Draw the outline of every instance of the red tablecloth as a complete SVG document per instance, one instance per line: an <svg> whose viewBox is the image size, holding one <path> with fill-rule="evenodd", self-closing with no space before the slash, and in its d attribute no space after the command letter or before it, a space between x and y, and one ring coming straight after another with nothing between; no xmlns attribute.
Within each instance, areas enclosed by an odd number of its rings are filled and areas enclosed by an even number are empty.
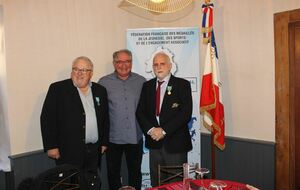
<svg viewBox="0 0 300 190"><path fill-rule="evenodd" d="M202 180L190 180L190 190L198 190L202 183L206 188L208 188L209 190L210 183L214 181L219 181L224 182L226 183L226 187L222 188L224 190L246 190L246 185L244 184L232 181L224 180L219 180L206 179ZM182 190L183 188L183 183L181 182L175 182L173 183L172 183L157 187L146 189L149 190ZM211 189L213 189L212 187Z"/></svg>

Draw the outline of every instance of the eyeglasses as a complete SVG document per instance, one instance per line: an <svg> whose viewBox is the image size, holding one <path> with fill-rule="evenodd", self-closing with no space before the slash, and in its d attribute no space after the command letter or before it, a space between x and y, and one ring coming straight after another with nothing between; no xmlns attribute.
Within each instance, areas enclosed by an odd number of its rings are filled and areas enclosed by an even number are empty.
<svg viewBox="0 0 300 190"><path fill-rule="evenodd" d="M128 64L132 63L132 60L123 60L125 61L120 60L116 60L115 63L118 64Z"/></svg>
<svg viewBox="0 0 300 190"><path fill-rule="evenodd" d="M91 69L80 69L76 67L72 68L72 71L76 73L79 73L80 72L85 74L93 70Z"/></svg>

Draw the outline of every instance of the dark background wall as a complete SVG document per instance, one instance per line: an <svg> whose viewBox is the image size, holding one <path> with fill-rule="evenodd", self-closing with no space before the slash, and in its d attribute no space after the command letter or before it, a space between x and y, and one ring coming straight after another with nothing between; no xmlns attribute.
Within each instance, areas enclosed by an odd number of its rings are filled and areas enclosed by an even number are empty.
<svg viewBox="0 0 300 190"><path fill-rule="evenodd" d="M216 150L216 178L219 179L230 180L253 185L261 189L266 189L270 190L275 189L275 143L230 137L226 137L226 147L224 151ZM42 151L37 151L28 153L17 155L11 157L12 172L6 173L0 171L0 190L14 190L22 180L28 177L35 177L40 173L55 166L54 162L47 158L46 154ZM201 134L201 156L202 154L201 166L211 170L211 155L210 134ZM108 190L107 182L105 157L103 157L102 162L101 177L102 175L102 190ZM127 182L126 165L122 170L122 172L125 177L123 181ZM210 177L211 173L207 176Z"/></svg>

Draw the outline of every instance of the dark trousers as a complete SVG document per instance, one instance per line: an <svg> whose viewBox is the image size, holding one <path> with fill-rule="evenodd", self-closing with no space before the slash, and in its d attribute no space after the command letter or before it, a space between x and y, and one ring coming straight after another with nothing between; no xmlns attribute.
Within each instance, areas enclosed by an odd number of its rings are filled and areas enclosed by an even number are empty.
<svg viewBox="0 0 300 190"><path fill-rule="evenodd" d="M87 186L89 190L96 190L100 189L101 184L100 177L98 171L98 164L99 160L100 150L99 146L96 144L86 144L85 158L83 168L82 168L84 173L86 182L87 182Z"/></svg>
<svg viewBox="0 0 300 190"><path fill-rule="evenodd" d="M181 166L184 164L182 163L187 163L187 152L181 153L170 153L166 151L164 147L160 148L162 149L150 149L149 154L150 173L151 185L153 187L158 186L158 165L167 166Z"/></svg>
<svg viewBox="0 0 300 190"><path fill-rule="evenodd" d="M68 161L57 160L56 164L58 165L65 164L70 164L76 166L80 171L84 181L85 187L80 189L94 190L98 190L100 187L100 178L98 172L98 163L99 159L100 151L98 144L92 144L90 143L85 145L84 160L82 164L80 165L72 163L72 161L68 162Z"/></svg>
<svg viewBox="0 0 300 190"><path fill-rule="evenodd" d="M138 144L118 144L110 143L108 149L106 153L107 165L108 178L109 188L111 190L118 190L122 185L120 173L123 153L125 154L128 172L128 185L133 187L137 190L141 190L141 182L142 178L141 171L141 164L143 152L143 143L142 139L141 139Z"/></svg>

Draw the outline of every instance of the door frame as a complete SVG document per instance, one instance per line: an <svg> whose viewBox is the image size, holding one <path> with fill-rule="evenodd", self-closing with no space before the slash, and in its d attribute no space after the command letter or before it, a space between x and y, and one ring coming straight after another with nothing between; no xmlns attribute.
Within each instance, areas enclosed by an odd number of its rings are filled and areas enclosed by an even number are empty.
<svg viewBox="0 0 300 190"><path fill-rule="evenodd" d="M294 23L300 20L300 9L289 11L274 14L274 36L275 58L275 130L276 152L276 189L284 190L295 189L295 154L294 156L295 146L294 141L295 137L293 132L295 128L293 121L294 114L293 93L293 82L292 85L290 79L293 75L293 72L290 72L290 68L293 68L294 62L293 51L290 52L291 44L289 36L290 33L289 26Z"/></svg>

